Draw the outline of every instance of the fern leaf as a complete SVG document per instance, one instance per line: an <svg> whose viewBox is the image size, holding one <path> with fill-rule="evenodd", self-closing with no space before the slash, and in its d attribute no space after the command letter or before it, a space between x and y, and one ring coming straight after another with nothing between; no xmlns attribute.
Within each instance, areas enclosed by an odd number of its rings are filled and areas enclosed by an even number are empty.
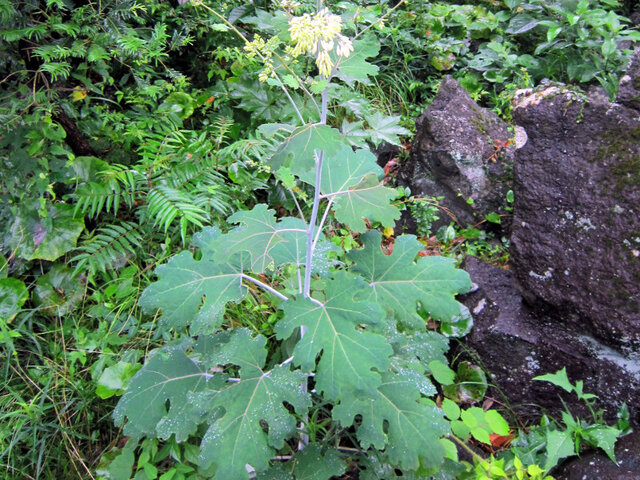
<svg viewBox="0 0 640 480"><path fill-rule="evenodd" d="M110 213L117 214L120 203L122 192L120 186L117 182L102 183L94 182L90 182L79 186L76 192L73 196L76 199L75 214L81 213L87 215L91 218L95 218L104 211Z"/></svg>
<svg viewBox="0 0 640 480"><path fill-rule="evenodd" d="M195 225L202 228L208 221L206 212L200 207L193 203L193 199L189 197L186 193L164 185L160 185L149 191L147 199L148 201L148 214L153 226L160 225L166 233L172 223L179 218L183 241L186 233L186 228L190 225Z"/></svg>
<svg viewBox="0 0 640 480"><path fill-rule="evenodd" d="M84 242L77 250L77 255L72 258L71 262L77 262L76 271L80 271L86 268L93 274L99 271L103 272L125 264L128 257L135 256L137 247L141 247L142 235L138 225L132 222L124 222L111 225L98 229L95 235Z"/></svg>

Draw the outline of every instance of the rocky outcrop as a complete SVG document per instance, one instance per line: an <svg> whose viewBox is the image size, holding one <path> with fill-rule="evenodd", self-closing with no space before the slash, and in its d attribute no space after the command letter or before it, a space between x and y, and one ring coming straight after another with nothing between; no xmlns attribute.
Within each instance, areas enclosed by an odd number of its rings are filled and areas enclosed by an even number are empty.
<svg viewBox="0 0 640 480"><path fill-rule="evenodd" d="M466 257L463 267L478 287L475 292L463 296L463 301L474 316L474 328L466 338L466 346L490 373L498 391L493 392L497 399L503 394L518 414L527 418L535 419L546 412L558 419L564 407L562 401L571 406L572 413L586 419L590 417L588 409L577 401L575 397L546 382L532 381L536 376L555 372L565 367L572 382L584 380L584 391L597 394L600 398L599 407L605 408L606 418L613 423L617 410L624 401L630 406L640 405L640 365L637 358L628 358L606 346L583 329L559 322L557 317L533 309L524 303L512 272L494 267L473 257ZM640 425L640 412L632 412L632 423Z"/></svg>
<svg viewBox="0 0 640 480"><path fill-rule="evenodd" d="M511 241L511 265L525 298L530 304L551 309L560 323L575 323L578 328L611 345L636 350L640 342L640 111L619 103L611 103L595 89L586 97L561 86L550 86L539 92L524 92L513 111L514 120L528 132L528 143L515 155L514 168L515 207ZM632 63L628 83L635 85L640 79L637 65ZM625 102L632 104L628 89L622 91Z"/></svg>
<svg viewBox="0 0 640 480"><path fill-rule="evenodd" d="M444 77L437 96L417 122L417 133L411 148L410 158L400 166L399 183L410 188L412 195L424 197L445 197L441 204L454 214L461 225L478 223L489 212L504 213L505 197L511 186L511 168L514 149L512 142L513 133L508 130L508 126L493 113L479 107L452 77ZM434 228L448 223L452 220L441 214L441 221Z"/></svg>
<svg viewBox="0 0 640 480"><path fill-rule="evenodd" d="M635 432L620 439L617 443L615 449L615 454L618 465L614 464L602 451L594 451L586 453L579 458L574 458L561 467L553 476L558 480L640 480L640 433Z"/></svg>
<svg viewBox="0 0 640 480"><path fill-rule="evenodd" d="M550 384L531 380L536 376L566 368L571 381L584 380L584 390L598 395L609 420L614 421L616 412L624 401L631 407L633 424L640 427L640 414L632 408L640 404L640 50L635 52L626 75L622 78L617 101L612 103L602 89L594 86L586 93L549 83L534 90L521 91L513 110L514 122L525 129L528 138L522 149L506 148L498 162L491 162L496 143L513 138L502 121L478 107L452 78L445 79L436 98L420 120L409 161L401 165L399 178L418 196L445 196L444 206L454 211L461 223L472 223L489 211L499 211L507 190L513 188L515 200L511 240L510 271L498 269L468 257L464 266L479 289L463 298L476 323L467 340L467 347L493 377L493 381L521 415L537 417L544 411L559 417L565 400L575 414L588 419L589 411L567 393ZM513 185L507 182L513 158Z"/></svg>
<svg viewBox="0 0 640 480"><path fill-rule="evenodd" d="M617 101L622 104L637 110L640 109L640 49L637 49L630 58L629 65L625 75L621 78L618 91Z"/></svg>

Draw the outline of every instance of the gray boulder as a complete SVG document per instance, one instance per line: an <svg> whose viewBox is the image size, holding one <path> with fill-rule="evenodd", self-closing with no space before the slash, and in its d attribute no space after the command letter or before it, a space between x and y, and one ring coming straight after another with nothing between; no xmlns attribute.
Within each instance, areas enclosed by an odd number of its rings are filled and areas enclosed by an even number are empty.
<svg viewBox="0 0 640 480"><path fill-rule="evenodd" d="M462 225L478 223L489 212L504 213L505 197L511 186L511 175L514 146L510 145L496 153L496 146L510 141L513 136L507 125L493 113L478 106L461 86L450 76L443 79L438 93L417 124L417 133L412 145L410 158L400 166L399 183L409 187L413 195L424 197L444 197L442 205L451 211ZM452 220L443 214L440 221L435 227L448 223Z"/></svg>
<svg viewBox="0 0 640 480"><path fill-rule="evenodd" d="M592 451L569 461L554 472L554 477L558 480L640 480L640 433L634 432L622 438L616 443L615 454L618 465L614 464L603 451Z"/></svg>
<svg viewBox="0 0 640 480"><path fill-rule="evenodd" d="M495 398L507 397L510 405L520 416L535 422L543 412L559 419L563 408L562 400L571 406L572 414L589 419L589 410L574 397L549 383L531 380L536 376L555 372L566 367L570 381L584 380L584 392L594 393L599 396L598 407L605 409L605 419L615 423L617 411L624 401L631 409L631 423L636 426L640 425L640 413L633 408L640 405L640 361L628 357L605 346L578 325L563 322L562 318L532 309L523 300L512 272L492 266L473 257L467 257L462 265L478 288L461 299L474 316L474 328L466 338L466 347L492 376L491 383L499 390L492 392Z"/></svg>
<svg viewBox="0 0 640 480"><path fill-rule="evenodd" d="M640 109L640 48L635 50L630 59L626 74L621 78L618 91L617 102L621 103L629 107L636 109Z"/></svg>
<svg viewBox="0 0 640 480"><path fill-rule="evenodd" d="M524 91L513 111L514 120L528 132L528 143L516 153L514 164L515 211L511 239L511 265L524 297L530 304L551 309L563 323L573 323L579 330L609 344L638 353L640 344L640 111L627 105L636 105L625 96L626 104L610 103L599 89L593 89L587 97L561 86L549 86L539 92ZM633 62L628 81L634 86L640 81L637 65Z"/></svg>

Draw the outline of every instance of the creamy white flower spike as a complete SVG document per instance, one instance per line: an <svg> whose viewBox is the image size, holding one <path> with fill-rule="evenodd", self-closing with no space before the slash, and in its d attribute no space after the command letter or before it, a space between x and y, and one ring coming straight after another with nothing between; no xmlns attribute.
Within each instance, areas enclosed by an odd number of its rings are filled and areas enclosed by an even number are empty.
<svg viewBox="0 0 640 480"><path fill-rule="evenodd" d="M337 44L336 52L339 57L347 57L354 50L350 39L341 34L342 22L339 16L331 13L325 8L312 15L308 14L292 17L289 21L289 31L295 46L290 52L293 56L298 56L304 53L310 53L316 56L316 64L321 75L325 77L329 76L334 65L329 54Z"/></svg>

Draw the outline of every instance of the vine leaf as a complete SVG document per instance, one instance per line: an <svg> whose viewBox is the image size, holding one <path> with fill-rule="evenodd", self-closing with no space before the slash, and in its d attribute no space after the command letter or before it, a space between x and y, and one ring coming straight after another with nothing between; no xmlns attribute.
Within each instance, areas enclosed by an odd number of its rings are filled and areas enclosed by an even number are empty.
<svg viewBox="0 0 640 480"><path fill-rule="evenodd" d="M309 395L301 388L307 377L299 371L292 371L286 366L279 366L269 371L263 370L267 352L265 348L266 338L262 336L252 338L248 330L242 329L218 335L229 340L225 343L218 342L215 349L203 359L209 364L233 364L240 368L240 378L215 394L210 405L212 410L223 410L206 432L202 442L200 460L205 468L212 464L216 466L215 479L245 479L249 477L245 467L248 463L257 471L265 470L278 449L283 448L285 439L296 433L296 419L285 406L285 402L292 406L298 414L305 415L310 405ZM262 421L268 425L268 434L264 431Z"/></svg>
<svg viewBox="0 0 640 480"><path fill-rule="evenodd" d="M394 313L399 322L410 328L417 330L424 330L424 321L417 313L418 302L432 318L440 321L447 322L460 316L461 306L454 298L456 294L468 292L472 284L468 274L462 270L455 268L453 259L441 257L419 257L418 262L414 261L418 252L424 248L414 235L403 235L396 238L392 254L386 256L380 248L381 234L376 231L371 231L362 236L364 248L349 253L349 257L356 263L354 271L360 273L373 289L372 294L376 301Z"/></svg>
<svg viewBox="0 0 640 480"><path fill-rule="evenodd" d="M383 336L369 331L361 331L360 326L377 326L384 320L384 312L374 303L358 299L358 292L366 292L367 287L361 278L351 276L344 272L339 272L335 278L327 281L325 301L317 304L306 298L299 297L282 305L284 316L278 323L275 330L278 339L288 338L293 332L295 328L305 326L307 330L305 335L297 344L293 351L294 363L306 371L313 371L318 354L322 353L316 371L315 377L317 390L324 393L327 398L335 400L355 395L374 393L380 382L380 374L374 370L385 371L389 364L388 358L393 351Z"/></svg>
<svg viewBox="0 0 640 480"><path fill-rule="evenodd" d="M367 227L363 219L380 222L385 227L393 227L396 220L400 218L400 212L398 208L390 204L390 200L396 198L398 194L396 190L385 187L381 184L375 174L366 174L362 181L348 190L343 194L336 196L335 205L335 216L338 221L349 226L354 232L365 232Z"/></svg>
<svg viewBox="0 0 640 480"><path fill-rule="evenodd" d="M223 254L229 257L236 253L243 252L248 252L251 258L250 267L253 272L260 273L288 263L299 263L306 253L306 225L302 220L295 218L285 218L277 222L274 210L269 209L263 204L258 204L250 211L238 211L227 220L232 223L240 223L241 225L225 235L222 250Z"/></svg>
<svg viewBox="0 0 640 480"><path fill-rule="evenodd" d="M403 469L416 470L420 464L430 469L439 466L444 458L444 448L438 440L449 433L449 423L444 419L442 410L438 409L432 401L425 401L410 379L388 373L383 375L383 380L375 394L370 397L354 396L344 400L333 409L333 417L344 425L351 425L356 415L362 415L361 425L357 429L357 435L363 448L373 446L378 449L385 449L391 463L400 465ZM389 424L385 431L385 422Z"/></svg>
<svg viewBox="0 0 640 480"><path fill-rule="evenodd" d="M246 288L242 284L242 278L236 269L230 265L213 262L204 256L197 262L189 251L184 251L172 257L166 264L160 266L154 270L159 279L145 289L138 303L147 313L154 313L158 308L163 311L159 321L159 327L179 329L189 325L192 334L210 333L220 326L226 303L230 301L239 301L246 295Z"/></svg>
<svg viewBox="0 0 640 480"><path fill-rule="evenodd" d="M189 344L188 342L178 342L153 351L144 365L132 379L126 391L118 403L113 414L116 425L121 425L126 417L128 421L124 427L124 435L136 438L144 436L167 438L174 433L177 441L185 441L188 436L195 433L198 423L193 416L186 413L188 406L188 395L192 392L202 391L206 386L207 378L203 369L186 355L185 350ZM169 409L165 406L169 402Z"/></svg>
<svg viewBox="0 0 640 480"><path fill-rule="evenodd" d="M286 166L303 181L313 185L315 177L315 161L314 150L324 151L325 157L333 157L344 142L344 138L337 129L321 124L310 124L295 129L291 134L281 145L271 159L271 163L274 171Z"/></svg>
<svg viewBox="0 0 640 480"><path fill-rule="evenodd" d="M367 62L364 58L375 57L379 54L380 46L379 41L372 35L368 35L363 38L353 42L354 50L349 57L342 57L338 60L336 74L337 76L351 87L353 87L356 81L365 84L370 84L369 76L375 76L379 70L377 66Z"/></svg>

